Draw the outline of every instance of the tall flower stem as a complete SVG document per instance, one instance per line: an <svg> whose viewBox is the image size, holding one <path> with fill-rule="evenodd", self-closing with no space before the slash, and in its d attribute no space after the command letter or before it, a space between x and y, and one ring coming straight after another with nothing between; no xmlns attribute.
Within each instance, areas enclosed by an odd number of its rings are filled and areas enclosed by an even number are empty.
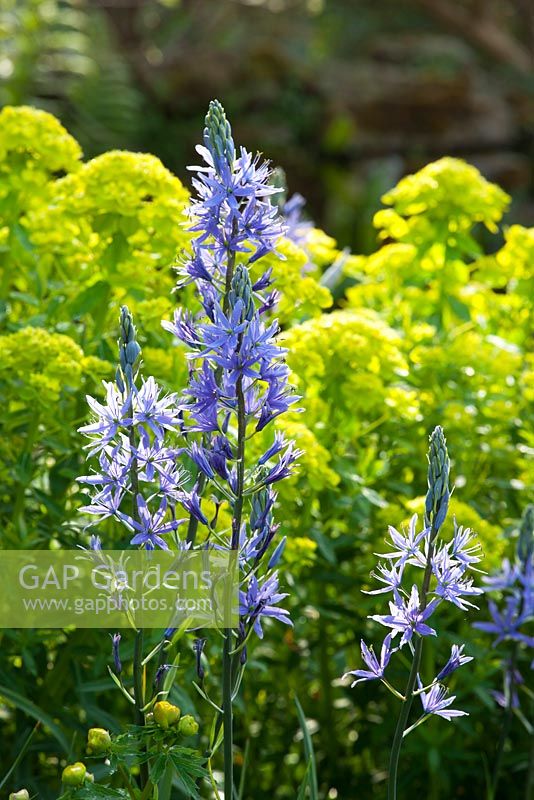
<svg viewBox="0 0 534 800"><path fill-rule="evenodd" d="M229 627L225 632L222 666L223 676L222 697L224 742L224 797L233 800L234 785L233 772L233 659L232 655L233 645L233 631ZM236 388L238 432L237 437L237 485L236 498L233 511L231 548L237 550L239 543L243 503L244 477L244 468L246 429L245 404L241 375L237 381ZM223 305L223 311L227 314L230 304L230 294L235 264L235 253L229 250L228 254ZM220 383L220 376L217 370L216 381ZM236 223L234 222L233 229L235 234Z"/></svg>
<svg viewBox="0 0 534 800"><path fill-rule="evenodd" d="M533 736L530 750L525 793L525 800L532 800L534 797L534 738Z"/></svg>
<svg viewBox="0 0 534 800"><path fill-rule="evenodd" d="M398 719L391 750L390 757L388 784L388 800L396 800L397 796L397 778L400 753L403 740L403 735L406 729L409 716L414 697L413 693L420 665L423 639L419 637L415 646L411 670L409 676L400 713Z"/></svg>
<svg viewBox="0 0 534 800"><path fill-rule="evenodd" d="M428 548L425 568L420 597L419 612L425 612L432 573L432 564L434 556L435 542L440 528L446 517L449 500L449 477L450 463L444 434L441 426L436 426L429 439L427 484L428 489L425 501L425 525L429 529ZM412 664L394 736L390 757L388 788L388 800L396 800L398 767L403 738L413 701L415 685L420 667L423 643L423 636L418 637L414 650Z"/></svg>
<svg viewBox="0 0 534 800"><path fill-rule="evenodd" d="M388 783L388 800L397 800L397 786L398 768L402 743L414 697L414 692L421 661L423 642L423 637L419 636L415 645L412 664L393 740L390 756ZM431 532L426 564L422 587L420 608L421 612L426 608L427 598L432 572L432 560L434 553L434 540L437 532L432 528Z"/></svg>
<svg viewBox="0 0 534 800"><path fill-rule="evenodd" d="M145 722L143 709L145 704L144 698L143 675L143 658L144 630L138 629L135 635L133 666L133 680L135 707L135 721L138 726L144 726ZM139 515L137 503L137 497L139 489L138 460L134 454L137 447L137 440L135 430L132 424L129 433L129 440L132 456L129 473L132 493L132 518L138 523ZM145 787L148 781L148 765L144 762L140 767L141 789ZM126 375L129 384L128 389L131 394L134 390L134 382L132 376Z"/></svg>
<svg viewBox="0 0 534 800"><path fill-rule="evenodd" d="M226 629L225 632L222 667L223 671L223 714L224 744L224 797L232 800L233 794L233 719L232 696L232 658L231 654L232 644L232 629Z"/></svg>
<svg viewBox="0 0 534 800"><path fill-rule="evenodd" d="M226 629L225 634L223 654L223 704L224 754L224 796L232 800L233 794L233 718L232 698L233 690L233 659L232 655L233 645L233 629ZM232 524L232 550L237 550L239 543L239 534L241 527L243 504L246 426L245 402L242 384L242 377L238 377L236 388L238 425L237 446L237 487Z"/></svg>
<svg viewBox="0 0 534 800"><path fill-rule="evenodd" d="M512 655L509 667L510 671L510 682L506 696L506 703L501 730L495 756L490 793L490 800L495 800L499 783L504 750L511 726L513 713L514 679L517 657L517 646L515 646Z"/></svg>
<svg viewBox="0 0 534 800"><path fill-rule="evenodd" d="M143 657L144 635L143 629L138 629L135 635L133 666L133 679L135 706L135 721L138 726L144 726L145 722L143 709L145 704L143 681ZM133 457L130 472L133 499L132 518L137 521L139 517L136 500L138 489L138 468L137 459ZM148 765L144 763L140 765L141 788L143 789L148 781ZM135 432L132 426L130 433L130 447L135 450L136 442Z"/></svg>
<svg viewBox="0 0 534 800"><path fill-rule="evenodd" d="M235 265L235 254L232 250L227 250L227 266L225 280L225 289L223 301L223 309L224 313L228 313L229 303L229 296ZM186 538L187 542L194 544L199 524L198 520L194 515L190 515ZM197 485L197 492L200 498L206 485L206 476L200 472ZM222 369L218 368L216 375L216 380L219 384L222 376ZM237 226L234 221L233 232L235 234Z"/></svg>

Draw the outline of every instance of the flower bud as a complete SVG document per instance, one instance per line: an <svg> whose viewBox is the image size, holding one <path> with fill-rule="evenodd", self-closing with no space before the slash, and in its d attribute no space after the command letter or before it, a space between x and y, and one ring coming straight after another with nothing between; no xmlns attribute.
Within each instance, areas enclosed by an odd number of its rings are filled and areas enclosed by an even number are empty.
<svg viewBox="0 0 534 800"><path fill-rule="evenodd" d="M192 715L186 715L181 718L178 728L179 733L185 736L191 736L196 734L199 730L199 726L197 722Z"/></svg>
<svg viewBox="0 0 534 800"><path fill-rule="evenodd" d="M198 638L194 640L193 647L194 653L195 651L197 676L202 681L205 676L205 672L204 668L202 664L202 654L204 650L207 640L206 638Z"/></svg>
<svg viewBox="0 0 534 800"><path fill-rule="evenodd" d="M239 300L242 302L243 309L242 312L242 319L250 321L254 317L255 308L252 284L250 277L249 271L244 265L237 265L232 280L231 289L229 293L229 300L232 310L236 306Z"/></svg>
<svg viewBox="0 0 534 800"><path fill-rule="evenodd" d="M120 649L121 633L116 633L111 636L112 640L112 652L116 674L120 675L122 671L122 665L120 657Z"/></svg>
<svg viewBox="0 0 534 800"><path fill-rule="evenodd" d="M141 349L136 340L136 330L133 322L133 318L127 306L122 306L119 321L119 327L120 333L118 343L120 369L117 370L116 379L117 385L120 391L124 391L124 382L122 378L126 378L128 386L132 387L133 383L135 365L141 353Z"/></svg>
<svg viewBox="0 0 534 800"><path fill-rule="evenodd" d="M442 427L437 425L429 438L428 465L428 489L425 501L425 525L432 528L432 540L435 538L446 517L450 497L449 482L450 463L446 445L446 441Z"/></svg>
<svg viewBox="0 0 534 800"><path fill-rule="evenodd" d="M167 729L171 726L177 724L180 718L181 711L178 707L166 701L160 701L155 704L153 713L156 723L162 728Z"/></svg>
<svg viewBox="0 0 534 800"><path fill-rule="evenodd" d="M109 733L107 730L100 728L93 728L88 731L87 753L91 755L103 755L109 752L111 745L111 738Z"/></svg>
<svg viewBox="0 0 534 800"><path fill-rule="evenodd" d="M208 112L205 119L205 125L203 137L205 146L210 152L212 156L214 164L219 174L223 165L232 169L235 156L235 147L232 136L230 124L226 117L224 109L218 100L213 100L210 103Z"/></svg>
<svg viewBox="0 0 534 800"><path fill-rule="evenodd" d="M77 762L68 766L63 770L62 777L62 781L65 786L78 787L83 784L87 773L86 766L81 762Z"/></svg>
<svg viewBox="0 0 534 800"><path fill-rule="evenodd" d="M29 800L29 795L28 790L24 789L21 789L16 792L10 793L9 798L9 800Z"/></svg>

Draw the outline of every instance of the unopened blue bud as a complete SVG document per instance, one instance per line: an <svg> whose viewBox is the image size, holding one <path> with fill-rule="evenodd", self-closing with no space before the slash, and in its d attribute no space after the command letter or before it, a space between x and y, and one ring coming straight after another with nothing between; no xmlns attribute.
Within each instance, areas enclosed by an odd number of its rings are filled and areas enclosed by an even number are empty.
<svg viewBox="0 0 534 800"><path fill-rule="evenodd" d="M235 148L232 136L231 127L226 117L224 109L218 100L214 100L210 102L208 113L205 120L204 139L205 145L212 155L215 166L219 173L222 167L225 163L232 170L235 156Z"/></svg>
<svg viewBox="0 0 534 800"><path fill-rule="evenodd" d="M243 307L242 318L249 321L253 318L255 311L254 296L249 271L244 265L238 265L235 270L229 294L229 302L232 309L236 306L237 302L241 300Z"/></svg>
<svg viewBox="0 0 534 800"><path fill-rule="evenodd" d="M268 569L274 568L279 562L284 552L287 540L287 536L286 538L285 535L276 548L268 563Z"/></svg>
<svg viewBox="0 0 534 800"><path fill-rule="evenodd" d="M446 518L450 496L449 485L450 459L448 455L444 433L441 426L436 426L429 439L428 464L428 489L425 501L425 525L432 528L432 539L434 539Z"/></svg>

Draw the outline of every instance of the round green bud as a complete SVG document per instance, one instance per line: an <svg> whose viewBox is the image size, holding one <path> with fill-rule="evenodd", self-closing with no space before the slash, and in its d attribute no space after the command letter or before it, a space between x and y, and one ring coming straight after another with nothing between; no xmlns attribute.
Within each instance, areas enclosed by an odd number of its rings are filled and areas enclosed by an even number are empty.
<svg viewBox="0 0 534 800"><path fill-rule="evenodd" d="M155 704L153 713L156 723L162 728L166 729L178 723L181 713L180 709L167 701L160 701Z"/></svg>
<svg viewBox="0 0 534 800"><path fill-rule="evenodd" d="M25 789L21 789L15 792L9 794L9 800L29 800L29 794L27 790Z"/></svg>
<svg viewBox="0 0 534 800"><path fill-rule="evenodd" d="M109 732L102 728L91 728L88 732L87 753L93 755L103 755L109 752L111 745L111 738Z"/></svg>
<svg viewBox="0 0 534 800"><path fill-rule="evenodd" d="M83 784L87 773L86 766L81 762L76 762L75 764L69 765L63 770L62 777L62 781L65 786L79 787Z"/></svg>
<svg viewBox="0 0 534 800"><path fill-rule="evenodd" d="M178 729L181 734L185 736L190 736L194 735L198 732L199 728L198 722L190 715L186 715L181 718L179 724Z"/></svg>

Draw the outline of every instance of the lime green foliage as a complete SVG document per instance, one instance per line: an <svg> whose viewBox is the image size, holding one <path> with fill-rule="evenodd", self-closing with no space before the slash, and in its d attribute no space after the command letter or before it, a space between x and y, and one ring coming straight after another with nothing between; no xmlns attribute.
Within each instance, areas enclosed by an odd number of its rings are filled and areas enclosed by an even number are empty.
<svg viewBox="0 0 534 800"><path fill-rule="evenodd" d="M82 349L68 336L49 332L41 328L28 327L11 334L0 335L0 394L3 408L0 443L0 479L4 541L15 547L22 545L28 547L47 541L58 532L58 527L69 517L69 494L72 482L71 469L78 465L76 424L82 417L83 392L94 390L94 382L108 374L108 364L93 356L84 356Z"/></svg>
<svg viewBox="0 0 534 800"><path fill-rule="evenodd" d="M0 261L2 268L0 326L7 334L0 339L3 361L0 371L4 404L8 411L2 418L3 455L0 461L0 474L5 475L6 492L17 486L14 507L6 494L2 514L5 528L16 542L16 531L26 535L25 513L39 517L32 530L37 541L58 535L56 528L69 519L82 502L74 478L80 471L80 441L76 431L87 413L84 395L90 382L92 394L101 391L93 381L114 376L116 322L119 306L126 301L137 318L146 371L177 391L187 383L187 367L184 350L175 346L161 327L162 318L170 319L177 302L190 306L193 294L187 289L173 296L176 279L173 264L190 245L189 223L185 215L190 193L153 155L118 151L108 152L83 164L78 144L51 114L33 109L7 107L0 113ZM332 303L329 291L319 284L320 268L335 252L335 242L316 231L313 246L321 254L318 264L310 263L310 256L288 240L280 240L280 257L268 257L281 295L280 318L286 324L319 314ZM302 425L303 437L313 440L313 435ZM328 454L319 454L315 462L324 464ZM51 513L55 531L46 530ZM21 468L13 467L24 451Z"/></svg>
<svg viewBox="0 0 534 800"><path fill-rule="evenodd" d="M256 268L259 278L259 270L264 271L271 266L276 288L281 294L280 302L276 310L276 315L282 325L308 317L320 315L323 310L329 308L332 304L332 298L329 290L325 287L320 285L317 279L320 275L319 267L324 263L325 254L324 249L317 248L320 253L320 260L309 269L309 255L288 239L284 239L276 246L281 258L271 253L261 259ZM335 249L328 252L333 259ZM333 248L333 241L326 237L331 242ZM330 258L326 257L326 264Z"/></svg>
<svg viewBox="0 0 534 800"><path fill-rule="evenodd" d="M383 202L393 207L378 212L373 220L381 238L388 241L384 248L367 258L350 259L347 265L347 273L358 279L358 285L348 291L349 300L356 305L363 304L385 310L389 318L406 329L415 320L428 320L440 328L451 328L462 322L475 321L492 332L499 323L499 314L495 314L502 301L492 293L492 303L488 302L487 288L503 288L514 277L511 271L504 281L502 273L494 283L489 272L479 274L479 258L484 263L482 250L476 236L481 225L494 234L510 199L499 187L486 181L474 167L456 159L444 158L401 180L397 187L384 196Z"/></svg>
<svg viewBox="0 0 534 800"><path fill-rule="evenodd" d="M38 194L56 173L76 171L79 167L82 153L78 144L55 117L43 111L24 106L20 107L5 106L0 112L0 185L1 213L9 219L15 219L18 209L24 208L26 203L39 200Z"/></svg>
<svg viewBox="0 0 534 800"><path fill-rule="evenodd" d="M431 246L436 238L444 238L452 248L467 252L478 249L475 241L469 238L464 239L463 235L470 231L474 223L482 223L490 230L496 233L498 224L509 202L509 197L499 187L484 180L476 168L460 160L446 157L428 165L415 174L403 178L396 187L384 195L383 200L392 210L378 212L375 218L375 225L382 229L381 237L413 241L420 246Z"/></svg>
<svg viewBox="0 0 534 800"><path fill-rule="evenodd" d="M376 600L359 594L390 524L399 525L421 509L426 483L426 434L438 423L446 429L456 486L450 513L479 534L490 571L509 547L502 531L522 512L522 491L532 485L534 440L529 416L534 402L534 356L527 352L532 310L534 230L516 225L497 231L509 198L471 166L454 159L443 159L402 180L383 200L388 207L374 218L384 245L367 257L340 253L331 237L312 229L303 249L284 239L278 246L282 258L267 255L261 266L271 266L281 298L277 313L283 326L282 340L304 412L289 414L276 425L304 451L297 474L280 485L279 515L288 538L284 565L295 579L291 599L296 631L282 631L292 646L273 651L266 638L259 652L270 668L258 672L253 694L245 698L256 727L277 725L262 709L272 695L273 677L298 690L304 676L315 701L308 714L318 721L317 749L330 764L342 759L354 770L353 754L345 749L354 711L335 681L348 665L356 662L355 643L365 631L365 614L377 612ZM73 547L85 539L75 512L84 499L74 477L84 471L77 427L87 421L86 392L99 396L101 379L114 377L117 308L125 300L136 315L146 373L179 392L188 378L184 349L173 345L159 323L179 304L195 309L189 288L172 295L175 278L171 263L190 243L184 211L189 197L182 183L151 155L115 151L83 163L76 142L51 115L26 108L7 108L0 114L0 262L2 269L0 308L0 479L1 519L4 546ZM59 646L37 640L47 686L25 682L22 671L37 672L30 650L14 639L5 646L18 696L31 698L47 720L56 718L57 708L68 708L61 721L71 738L85 714L111 730L112 719L77 701L80 679L69 672L87 643L74 632ZM80 668L91 681L104 672L108 651ZM336 261L344 266L343 283L337 286L334 269L321 284L321 273ZM287 722L285 715L269 740L283 741ZM218 528L230 525L227 506L218 511ZM186 650L183 667L194 677L192 654ZM361 716L362 740L375 729ZM178 704L188 713L194 711L183 691ZM204 508L211 519L217 510L209 499ZM106 545L118 534L109 522ZM367 771L364 755L357 769ZM490 241L487 255L480 241Z"/></svg>
<svg viewBox="0 0 534 800"><path fill-rule="evenodd" d="M442 423L451 442L462 442L461 450L456 452L456 471L465 482L461 495L484 517L503 524L519 512L518 491L524 487L525 456L521 442L524 430L528 430L528 403L520 386L525 385L528 363L524 348L529 334L529 316L531 312L533 241L532 231L515 225L505 231L505 244L492 256L485 256L475 236L478 222L494 233L509 200L502 190L485 180L475 168L455 159L445 158L404 179L383 200L393 208L377 212L374 222L388 243L371 256L348 259L345 272L356 281L346 292L348 308L372 307L401 334L401 350L406 359L406 383L415 391L420 415L427 428ZM404 466L415 460L415 444L398 460Z"/></svg>
<svg viewBox="0 0 534 800"><path fill-rule="evenodd" d="M399 414L403 417L413 418L418 412L417 399L414 393L407 392L402 376L406 374L407 363L400 349L401 337L375 313L366 310L350 311L334 312L306 322L288 331L283 337L284 345L289 349L288 362L295 373L297 386L305 398L307 424L320 430L320 438L329 444L339 437L341 431L363 431L368 421L374 421L379 417Z"/></svg>

